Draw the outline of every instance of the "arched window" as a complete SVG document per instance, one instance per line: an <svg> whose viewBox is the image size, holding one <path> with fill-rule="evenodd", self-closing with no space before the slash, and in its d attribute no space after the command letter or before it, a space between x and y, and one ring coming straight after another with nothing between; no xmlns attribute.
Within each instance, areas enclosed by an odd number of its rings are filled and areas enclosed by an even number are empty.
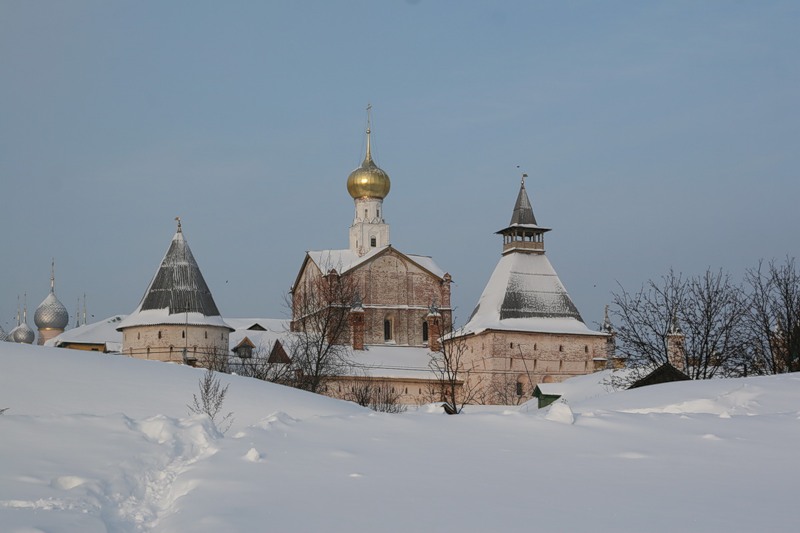
<svg viewBox="0 0 800 533"><path fill-rule="evenodd" d="M383 323L384 327L384 341L388 341L392 340L393 337L392 332L392 322L389 318L385 318Z"/></svg>
<svg viewBox="0 0 800 533"><path fill-rule="evenodd" d="M423 342L428 342L429 338L428 325L427 321L423 321L422 326L422 338Z"/></svg>
<svg viewBox="0 0 800 533"><path fill-rule="evenodd" d="M162 337L162 333L159 329L158 334L158 339L161 339Z"/></svg>

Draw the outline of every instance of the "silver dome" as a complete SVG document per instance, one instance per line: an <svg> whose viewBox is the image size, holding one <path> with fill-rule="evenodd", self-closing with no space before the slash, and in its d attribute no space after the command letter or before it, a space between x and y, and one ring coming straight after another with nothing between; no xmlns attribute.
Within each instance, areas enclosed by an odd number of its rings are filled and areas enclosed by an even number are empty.
<svg viewBox="0 0 800 533"><path fill-rule="evenodd" d="M32 344L35 339L35 332L24 322L15 328L11 331L10 336L13 342L19 343Z"/></svg>
<svg viewBox="0 0 800 533"><path fill-rule="evenodd" d="M2 327L1 325L0 328L0 342L4 342L4 341L8 340L9 335L5 331Z"/></svg>
<svg viewBox="0 0 800 533"><path fill-rule="evenodd" d="M42 329L65 329L69 321L69 314L65 306L60 302L52 291L37 308L34 315L34 322L37 328Z"/></svg>

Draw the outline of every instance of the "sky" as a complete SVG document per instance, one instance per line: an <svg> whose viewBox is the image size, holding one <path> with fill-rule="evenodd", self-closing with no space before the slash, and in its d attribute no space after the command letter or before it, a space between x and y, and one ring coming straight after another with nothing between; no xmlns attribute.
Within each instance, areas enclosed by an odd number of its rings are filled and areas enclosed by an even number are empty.
<svg viewBox="0 0 800 533"><path fill-rule="evenodd" d="M182 217L184 233L224 317L286 317L285 297L307 250L347 247L353 204L346 190L346 177L363 160L367 103L372 103L373 156L393 182L383 206L393 245L402 252L432 256L452 277L456 323L465 323L499 258L502 242L494 232L508 225L523 171L538 223L554 229L546 236L547 254L588 325L595 328L614 290L634 290L672 268L689 276L720 267L738 279L759 260L798 255L800 92L800 4L793 2L540 2L408 1L138 2L4 0L0 5L0 213L4 241L0 274L0 325L8 332L15 324L17 296L26 292L31 326L33 310L48 293L51 258L56 261L56 294L74 316L78 298L86 294L89 321L135 309L175 233L175 216Z"/></svg>

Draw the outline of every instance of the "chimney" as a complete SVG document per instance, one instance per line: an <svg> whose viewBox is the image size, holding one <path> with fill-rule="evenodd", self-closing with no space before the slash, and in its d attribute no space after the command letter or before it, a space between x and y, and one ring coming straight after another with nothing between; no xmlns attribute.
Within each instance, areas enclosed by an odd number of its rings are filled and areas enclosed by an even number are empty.
<svg viewBox="0 0 800 533"><path fill-rule="evenodd" d="M441 323L442 317L438 310L435 301L430 307L426 319L428 326L429 349L433 352L438 352L441 348L440 343L440 339L442 332Z"/></svg>
<svg viewBox="0 0 800 533"><path fill-rule="evenodd" d="M667 360L671 365L682 372L686 372L685 361L685 336L678 324L677 317L673 314L673 320L666 338L667 350Z"/></svg>
<svg viewBox="0 0 800 533"><path fill-rule="evenodd" d="M358 295L355 296L355 297L349 313L349 322L352 338L352 346L353 350L364 350L364 343L365 329L364 310Z"/></svg>

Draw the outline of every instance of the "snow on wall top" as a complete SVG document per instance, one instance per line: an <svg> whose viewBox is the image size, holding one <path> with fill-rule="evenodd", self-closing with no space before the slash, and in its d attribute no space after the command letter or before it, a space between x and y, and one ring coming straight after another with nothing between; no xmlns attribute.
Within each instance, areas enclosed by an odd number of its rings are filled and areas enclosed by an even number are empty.
<svg viewBox="0 0 800 533"><path fill-rule="evenodd" d="M468 322L463 329L463 333L478 333L487 329L597 335L601 333L590 330L584 323L578 311L545 254L510 253L501 257Z"/></svg>

